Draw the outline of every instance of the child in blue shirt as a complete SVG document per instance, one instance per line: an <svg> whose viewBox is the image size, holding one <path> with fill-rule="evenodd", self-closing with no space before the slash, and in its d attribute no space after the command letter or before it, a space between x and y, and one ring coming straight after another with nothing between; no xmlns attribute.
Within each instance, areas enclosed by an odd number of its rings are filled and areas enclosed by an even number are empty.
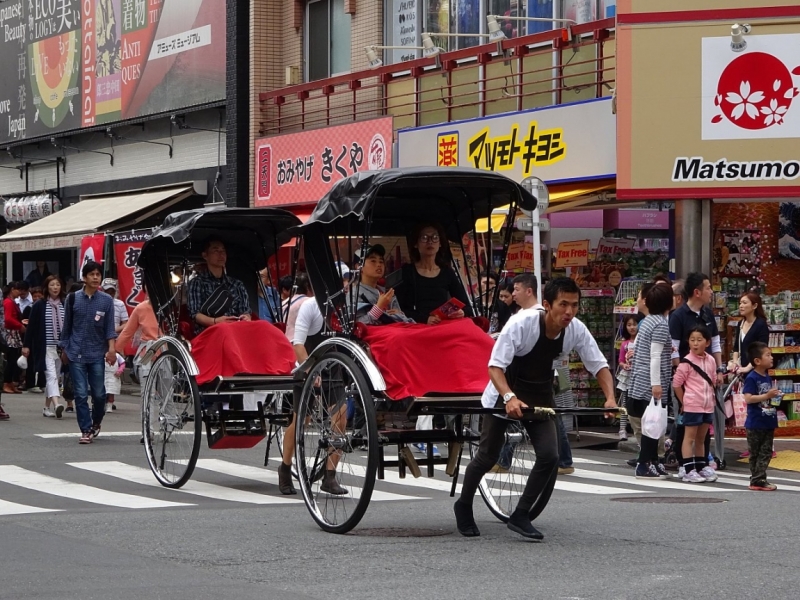
<svg viewBox="0 0 800 600"><path fill-rule="evenodd" d="M743 391L747 407L746 427L751 475L749 489L757 491L775 491L778 487L767 481L766 471L772 456L774 431L777 427L777 407L780 402L780 392L774 387L772 379L766 374L773 365L773 359L771 351L767 345L762 342L755 342L748 347L748 354L754 367L745 380Z"/></svg>

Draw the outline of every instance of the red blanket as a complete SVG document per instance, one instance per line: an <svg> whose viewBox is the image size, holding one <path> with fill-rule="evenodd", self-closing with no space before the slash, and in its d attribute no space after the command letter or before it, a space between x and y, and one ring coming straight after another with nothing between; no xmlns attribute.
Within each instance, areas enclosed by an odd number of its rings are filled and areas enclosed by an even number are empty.
<svg viewBox="0 0 800 600"><path fill-rule="evenodd" d="M228 376L243 374L270 375L289 375L295 365L295 355L292 347L285 335L273 325L265 321L244 321L214 325L206 329L192 340L192 355L198 366L200 374L197 378L198 384L207 383L219 375Z"/></svg>
<svg viewBox="0 0 800 600"><path fill-rule="evenodd" d="M388 396L397 400L412 396L419 397L431 393L462 393L477 394L482 393L488 382L488 364L494 341L468 318L444 322L434 326L422 324L397 324L367 327L365 341L369 343L371 352L386 382Z"/></svg>

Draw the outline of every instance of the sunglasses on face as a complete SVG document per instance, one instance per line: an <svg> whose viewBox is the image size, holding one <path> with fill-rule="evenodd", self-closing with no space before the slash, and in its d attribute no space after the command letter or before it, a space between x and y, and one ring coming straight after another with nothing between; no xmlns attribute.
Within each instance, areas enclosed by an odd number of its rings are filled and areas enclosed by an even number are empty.
<svg viewBox="0 0 800 600"><path fill-rule="evenodd" d="M430 235L424 234L419 237L419 240L425 243L430 242L439 242L441 237L437 234L432 234Z"/></svg>

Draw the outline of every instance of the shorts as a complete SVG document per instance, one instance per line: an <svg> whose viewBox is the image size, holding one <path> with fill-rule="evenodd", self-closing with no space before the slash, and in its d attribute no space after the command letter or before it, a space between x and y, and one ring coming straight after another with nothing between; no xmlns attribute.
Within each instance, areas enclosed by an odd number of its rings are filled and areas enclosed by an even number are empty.
<svg viewBox="0 0 800 600"><path fill-rule="evenodd" d="M713 420L713 413L684 412L682 415L683 426L693 427L694 426L699 426L702 424L712 424Z"/></svg>

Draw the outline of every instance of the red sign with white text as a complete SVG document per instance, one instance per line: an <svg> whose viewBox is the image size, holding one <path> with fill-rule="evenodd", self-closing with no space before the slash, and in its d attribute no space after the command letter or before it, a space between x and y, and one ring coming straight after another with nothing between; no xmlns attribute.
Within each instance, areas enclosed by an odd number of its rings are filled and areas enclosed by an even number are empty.
<svg viewBox="0 0 800 600"><path fill-rule="evenodd" d="M145 299L143 276L143 271L137 264L143 245L151 236L152 230L143 230L114 235L114 248L117 270L119 290L119 297L124 303L129 315L132 313L133 309Z"/></svg>
<svg viewBox="0 0 800 600"><path fill-rule="evenodd" d="M257 140L255 144L255 206L273 206L314 202L320 199L337 182L361 171L386 169L392 167L391 152L393 135L392 116L317 130L278 136Z"/></svg>
<svg viewBox="0 0 800 600"><path fill-rule="evenodd" d="M95 262L103 265L104 261L105 238L105 234L96 234L86 236L81 240L81 244L78 267L78 277L81 278L81 271L83 266L88 262Z"/></svg>

